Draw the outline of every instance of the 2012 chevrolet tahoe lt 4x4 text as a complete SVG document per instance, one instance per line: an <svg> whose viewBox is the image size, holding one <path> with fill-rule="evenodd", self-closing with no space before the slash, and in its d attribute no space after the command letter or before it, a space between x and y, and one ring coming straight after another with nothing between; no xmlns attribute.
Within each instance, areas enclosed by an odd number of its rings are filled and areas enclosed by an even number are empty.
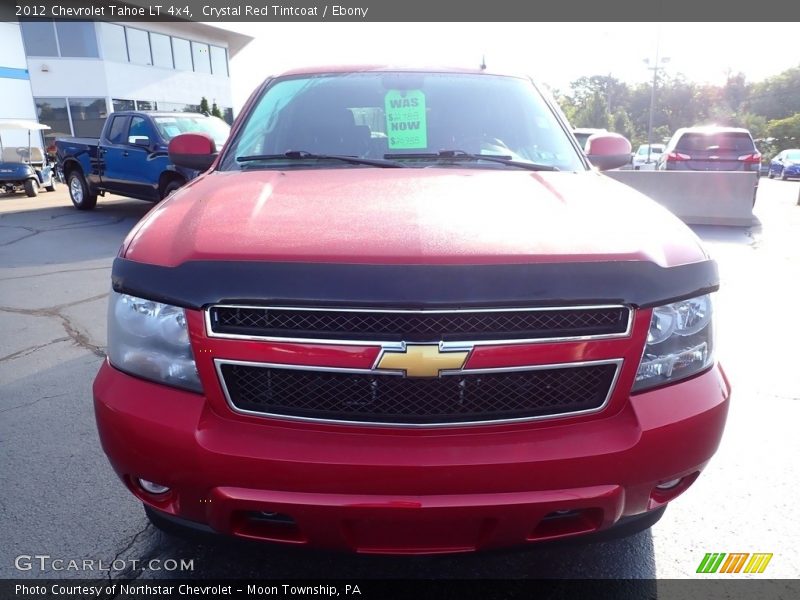
<svg viewBox="0 0 800 600"><path fill-rule="evenodd" d="M251 96L221 153L202 133L177 136L169 146L174 163L207 171L153 209L130 233L114 263L107 358L93 386L101 442L116 472L158 525L187 527L260 540L373 553L430 553L478 550L572 537L629 533L654 524L668 503L693 483L719 446L731 388L714 358L711 295L718 287L717 270L693 233L662 207L597 171L627 163L631 144L616 134L596 133L582 152L558 108L530 79L481 71L363 68L295 71L268 80Z"/></svg>

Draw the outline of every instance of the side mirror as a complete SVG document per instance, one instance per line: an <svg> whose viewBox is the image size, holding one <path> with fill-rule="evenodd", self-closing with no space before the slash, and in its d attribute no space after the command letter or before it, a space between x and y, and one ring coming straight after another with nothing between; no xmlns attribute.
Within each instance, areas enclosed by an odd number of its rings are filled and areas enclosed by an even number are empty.
<svg viewBox="0 0 800 600"><path fill-rule="evenodd" d="M607 170L623 166L630 162L630 156L632 148L631 144L625 137L618 134L608 132L592 134L586 142L585 151L591 163L601 170Z"/></svg>
<svg viewBox="0 0 800 600"><path fill-rule="evenodd" d="M169 141L168 152L170 161L177 166L195 170L204 171L208 170L215 161L218 155L214 140L208 135L204 133L185 133L174 137Z"/></svg>
<svg viewBox="0 0 800 600"><path fill-rule="evenodd" d="M129 144L145 147L150 147L150 137L146 136L129 136L128 141Z"/></svg>

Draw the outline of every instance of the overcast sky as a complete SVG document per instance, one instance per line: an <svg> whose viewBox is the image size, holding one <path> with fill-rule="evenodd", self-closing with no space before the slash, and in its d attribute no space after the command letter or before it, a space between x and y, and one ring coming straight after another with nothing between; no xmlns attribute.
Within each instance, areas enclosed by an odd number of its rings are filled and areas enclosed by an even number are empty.
<svg viewBox="0 0 800 600"><path fill-rule="evenodd" d="M237 112L252 90L269 75L300 66L335 64L369 64L478 66L484 54L489 68L530 74L553 88L567 89L569 82L583 75L609 74L629 83L648 81L653 78L643 59L654 61L658 34L660 28L659 54L670 59L665 65L669 74L682 73L696 82L723 83L728 72L744 72L749 81L755 81L800 64L797 23L369 23L282 23L260 22L256 23L214 23L256 37L254 41L231 61L231 68L234 105Z"/></svg>

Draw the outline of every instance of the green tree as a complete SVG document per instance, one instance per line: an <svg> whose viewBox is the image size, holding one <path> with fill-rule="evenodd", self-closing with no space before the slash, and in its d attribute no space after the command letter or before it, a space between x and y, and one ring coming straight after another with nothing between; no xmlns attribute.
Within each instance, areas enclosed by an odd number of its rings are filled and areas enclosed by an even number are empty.
<svg viewBox="0 0 800 600"><path fill-rule="evenodd" d="M574 127L585 127L610 129L612 125L612 121L606 98L597 90L576 110L573 123Z"/></svg>
<svg viewBox="0 0 800 600"><path fill-rule="evenodd" d="M203 113L204 114L210 114L210 110L208 102L208 101L204 95L201 99L199 112Z"/></svg>
<svg viewBox="0 0 800 600"><path fill-rule="evenodd" d="M787 118L769 121L767 128L768 137L774 138L775 146L780 150L793 147L800 145L800 111L792 116Z"/></svg>
<svg viewBox="0 0 800 600"><path fill-rule="evenodd" d="M734 120L734 125L740 127L748 129L751 133L754 139L762 139L768 136L768 126L766 118L762 116L747 112L744 113L738 114Z"/></svg>
<svg viewBox="0 0 800 600"><path fill-rule="evenodd" d="M747 111L764 116L768 121L784 119L800 112L800 65L785 71L755 84L750 87L748 97L745 103Z"/></svg>
<svg viewBox="0 0 800 600"><path fill-rule="evenodd" d="M215 117L222 118L223 116L216 102L214 101L211 108L210 114Z"/></svg>

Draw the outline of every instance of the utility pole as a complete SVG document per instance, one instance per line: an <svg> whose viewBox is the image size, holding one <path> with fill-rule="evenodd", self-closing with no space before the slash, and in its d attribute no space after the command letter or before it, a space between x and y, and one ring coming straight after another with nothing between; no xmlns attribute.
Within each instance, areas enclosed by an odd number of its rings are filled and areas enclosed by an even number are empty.
<svg viewBox="0 0 800 600"><path fill-rule="evenodd" d="M648 140L648 150L647 161L649 164L651 157L652 135L656 88L657 84L658 71L663 69L660 63L666 64L671 58L662 56L659 62L660 32L660 26L657 34L655 60L652 66L648 66L648 69L653 70L653 80L651 94L651 98L649 114L649 120L647 140ZM649 65L650 61L648 57L643 61Z"/></svg>

